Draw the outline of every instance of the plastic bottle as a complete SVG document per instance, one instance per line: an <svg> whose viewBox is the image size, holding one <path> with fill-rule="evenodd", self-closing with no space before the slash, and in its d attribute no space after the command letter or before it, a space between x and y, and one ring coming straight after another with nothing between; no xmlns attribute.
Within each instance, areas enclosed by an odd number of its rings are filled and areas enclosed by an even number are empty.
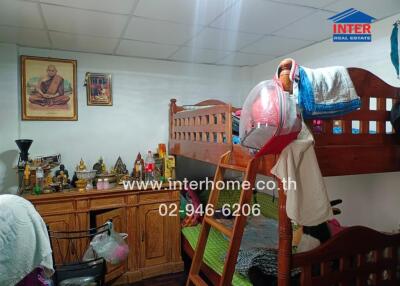
<svg viewBox="0 0 400 286"><path fill-rule="evenodd" d="M154 180L155 162L153 155L151 151L148 151L145 161L145 181L152 181Z"/></svg>
<svg viewBox="0 0 400 286"><path fill-rule="evenodd" d="M44 181L44 172L42 168L41 167L37 167L36 170L36 180L34 189L34 193L38 195L39 194L43 191Z"/></svg>
<svg viewBox="0 0 400 286"><path fill-rule="evenodd" d="M97 190L103 190L104 188L104 184L103 179L98 179L97 182L96 186Z"/></svg>
<svg viewBox="0 0 400 286"><path fill-rule="evenodd" d="M103 182L103 190L107 190L111 187L110 186L108 178L105 178Z"/></svg>

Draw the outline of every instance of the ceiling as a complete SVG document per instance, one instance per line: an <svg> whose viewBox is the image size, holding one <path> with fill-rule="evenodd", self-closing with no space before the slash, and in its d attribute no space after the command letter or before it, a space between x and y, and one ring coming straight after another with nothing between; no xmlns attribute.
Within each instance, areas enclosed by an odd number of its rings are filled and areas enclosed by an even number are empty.
<svg viewBox="0 0 400 286"><path fill-rule="evenodd" d="M95 53L177 61L236 66L248 66L257 65L331 37L332 27L327 18L349 8L356 8L380 20L400 12L400 0L205 0L0 0L0 42L13 43L23 46Z"/></svg>

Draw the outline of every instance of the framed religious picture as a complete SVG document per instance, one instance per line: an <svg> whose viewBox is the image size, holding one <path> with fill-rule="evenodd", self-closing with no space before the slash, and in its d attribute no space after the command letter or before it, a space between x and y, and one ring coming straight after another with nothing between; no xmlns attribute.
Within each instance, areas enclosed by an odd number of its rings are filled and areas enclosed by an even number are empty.
<svg viewBox="0 0 400 286"><path fill-rule="evenodd" d="M112 89L111 74L101 73L93 73L87 72L85 78L86 87L87 95L87 105L92 106L112 106L113 102L112 101Z"/></svg>
<svg viewBox="0 0 400 286"><path fill-rule="evenodd" d="M28 56L21 56L21 90L22 112L22 120L43 120L47 121L54 120L78 120L77 107L77 95L76 80L77 60L48 58Z"/></svg>

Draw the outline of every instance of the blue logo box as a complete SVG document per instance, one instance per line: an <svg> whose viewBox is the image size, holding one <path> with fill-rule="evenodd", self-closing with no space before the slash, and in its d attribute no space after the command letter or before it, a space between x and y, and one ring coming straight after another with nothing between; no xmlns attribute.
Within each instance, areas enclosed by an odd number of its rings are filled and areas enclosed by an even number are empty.
<svg viewBox="0 0 400 286"><path fill-rule="evenodd" d="M333 42L371 42L372 38L373 37L369 34L333 34Z"/></svg>

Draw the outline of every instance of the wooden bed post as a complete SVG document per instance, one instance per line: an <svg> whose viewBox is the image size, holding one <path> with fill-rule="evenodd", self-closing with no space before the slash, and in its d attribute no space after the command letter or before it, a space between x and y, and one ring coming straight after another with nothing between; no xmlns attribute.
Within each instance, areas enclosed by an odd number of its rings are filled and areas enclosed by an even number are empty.
<svg viewBox="0 0 400 286"><path fill-rule="evenodd" d="M286 196L284 191L283 184L281 180L277 178L278 182L279 194L279 238L278 261L278 286L290 286L291 270L292 244L292 229L291 222L287 216L286 209ZM290 72L292 63L291 59L284 59L279 66L278 77L282 84L284 90L290 93L294 92L293 91L293 85L289 77Z"/></svg>
<svg viewBox="0 0 400 286"><path fill-rule="evenodd" d="M284 90L292 94L293 92L293 85L291 81L289 76L292 65L292 60L288 58L281 61L281 62L278 69L279 79L282 84Z"/></svg>
<svg viewBox="0 0 400 286"><path fill-rule="evenodd" d="M169 142L173 137L173 128L174 124L173 120L173 116L176 112L176 102L177 100L173 98L174 99L170 99L169 114Z"/></svg>
<svg viewBox="0 0 400 286"><path fill-rule="evenodd" d="M292 228L290 219L287 217L286 208L286 196L283 188L283 184L281 180L277 178L278 182L279 194L279 231L278 266L278 286L290 286L291 270L292 244Z"/></svg>

